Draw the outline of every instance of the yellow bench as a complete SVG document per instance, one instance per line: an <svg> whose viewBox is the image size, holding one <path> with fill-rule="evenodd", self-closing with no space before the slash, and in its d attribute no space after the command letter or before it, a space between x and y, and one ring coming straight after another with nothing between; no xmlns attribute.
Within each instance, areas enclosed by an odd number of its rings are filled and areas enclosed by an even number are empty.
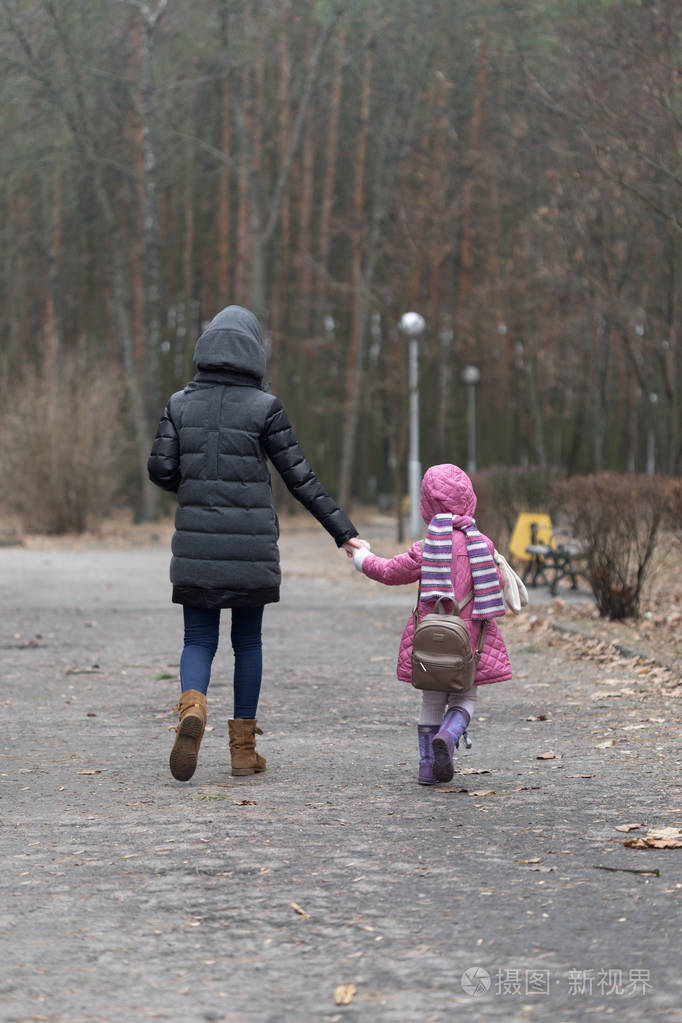
<svg viewBox="0 0 682 1023"><path fill-rule="evenodd" d="M549 586L551 595L556 596L558 582L567 575L572 581L571 589L577 589L576 572L572 560L577 552L562 544L557 544L550 516L546 513L527 512L519 514L509 541L509 553L513 559L525 565L523 581L530 577L530 585L535 586L540 582ZM548 580L546 572L549 568L553 570L552 578Z"/></svg>

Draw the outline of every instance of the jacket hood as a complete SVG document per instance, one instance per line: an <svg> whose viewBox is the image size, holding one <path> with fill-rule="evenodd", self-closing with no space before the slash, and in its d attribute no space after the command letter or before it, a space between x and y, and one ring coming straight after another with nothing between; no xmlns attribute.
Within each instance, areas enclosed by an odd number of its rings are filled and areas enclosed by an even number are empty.
<svg viewBox="0 0 682 1023"><path fill-rule="evenodd" d="M428 525L435 514L444 513L474 517L477 501L471 480L465 471L457 466L450 464L440 464L429 468L424 475L421 488L420 511L424 522Z"/></svg>
<svg viewBox="0 0 682 1023"><path fill-rule="evenodd" d="M260 383L265 375L266 361L261 328L256 316L246 308L236 305L230 305L218 313L198 339L194 351L194 362L199 370L221 369L253 377Z"/></svg>

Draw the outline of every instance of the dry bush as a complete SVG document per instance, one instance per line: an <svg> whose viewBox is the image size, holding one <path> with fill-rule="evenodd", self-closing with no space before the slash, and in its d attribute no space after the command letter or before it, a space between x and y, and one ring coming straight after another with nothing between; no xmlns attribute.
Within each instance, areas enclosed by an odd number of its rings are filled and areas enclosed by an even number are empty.
<svg viewBox="0 0 682 1023"><path fill-rule="evenodd" d="M122 413L123 390L119 374L83 356L69 356L61 361L57 375L49 380L41 375L27 373L21 381L14 381L5 394L0 415L1 452L0 465L5 486L4 502L8 511L18 514L26 532L54 534L81 532L98 524L109 511L115 497L120 494L126 458L126 435Z"/></svg>
<svg viewBox="0 0 682 1023"><path fill-rule="evenodd" d="M642 587L652 571L652 557L660 528L670 508L676 482L669 478L630 474L601 473L592 476L574 477L553 484L551 490L553 500L567 516L575 536L584 543L587 560L586 571L600 614L613 620L638 617Z"/></svg>
<svg viewBox="0 0 682 1023"><path fill-rule="evenodd" d="M678 478L672 478L669 480L664 522L665 527L675 534L678 539L682 540L682 479Z"/></svg>

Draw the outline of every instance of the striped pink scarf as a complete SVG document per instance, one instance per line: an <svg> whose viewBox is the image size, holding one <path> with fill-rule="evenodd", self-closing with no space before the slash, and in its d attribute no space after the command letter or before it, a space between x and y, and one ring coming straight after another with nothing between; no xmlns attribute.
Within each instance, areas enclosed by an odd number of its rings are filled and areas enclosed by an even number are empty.
<svg viewBox="0 0 682 1023"><path fill-rule="evenodd" d="M452 584L452 532L454 527L464 532L473 581L474 599L472 618L479 620L505 615L506 611L496 568L486 542L470 516L454 516L449 513L438 513L431 519L425 539L421 571L421 600L429 601L444 597L454 601L455 596Z"/></svg>

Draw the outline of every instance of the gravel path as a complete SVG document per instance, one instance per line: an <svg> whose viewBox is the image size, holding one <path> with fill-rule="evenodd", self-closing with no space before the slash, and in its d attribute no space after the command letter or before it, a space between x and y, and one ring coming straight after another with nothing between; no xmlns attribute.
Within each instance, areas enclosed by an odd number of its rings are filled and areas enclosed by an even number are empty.
<svg viewBox="0 0 682 1023"><path fill-rule="evenodd" d="M167 767L177 682L181 612L169 602L167 549L0 549L0 663L4 708L1 770L3 879L0 1017L3 1021L228 1020L243 1023L324 1023L373 1020L401 1023L456 1020L584 1020L600 1014L627 1020L682 1020L679 966L682 849L636 850L622 844L656 826L680 826L679 689L662 689L625 658L616 675L556 644L538 643L522 624L507 630L516 681L482 691L472 746L451 784L428 790L416 785L416 694L393 678L395 652L412 596L408 589L385 589L358 576L319 533L298 532L282 539L285 580L281 603L265 610L265 679L259 718L269 770L262 776L234 779L228 773L226 722L230 712L230 655L226 628L209 695L209 724L197 773L188 785L173 781ZM629 835L615 828L639 824Z"/></svg>

